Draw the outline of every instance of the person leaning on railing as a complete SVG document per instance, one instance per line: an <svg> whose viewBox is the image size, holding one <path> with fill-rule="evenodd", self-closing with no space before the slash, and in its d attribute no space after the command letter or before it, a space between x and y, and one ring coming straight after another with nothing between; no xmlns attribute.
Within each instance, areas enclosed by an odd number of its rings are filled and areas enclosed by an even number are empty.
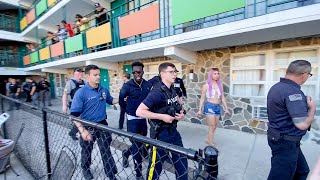
<svg viewBox="0 0 320 180"><path fill-rule="evenodd" d="M76 35L79 34L88 28L89 28L89 19L87 17L83 17L83 16L79 14L75 14L77 15L75 16L77 20L76 25L76 27L78 27Z"/></svg>
<svg viewBox="0 0 320 180"><path fill-rule="evenodd" d="M99 26L106 23L110 21L110 15L109 17L108 13L107 9L106 9L102 7L101 6L99 3L95 3L94 5L96 10L95 11L95 16L97 25Z"/></svg>
<svg viewBox="0 0 320 180"><path fill-rule="evenodd" d="M61 21L61 22L66 31L68 32L69 36L69 37L73 37L74 36L74 32L73 29L72 24L68 23L64 20Z"/></svg>

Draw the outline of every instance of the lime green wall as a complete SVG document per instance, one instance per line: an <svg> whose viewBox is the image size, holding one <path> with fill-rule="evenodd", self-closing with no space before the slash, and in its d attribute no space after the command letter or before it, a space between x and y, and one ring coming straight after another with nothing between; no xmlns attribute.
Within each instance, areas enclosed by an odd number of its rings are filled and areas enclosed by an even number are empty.
<svg viewBox="0 0 320 180"><path fill-rule="evenodd" d="M42 14L43 12L47 10L47 0L41 0L41 1L37 3L36 8L36 15L38 16Z"/></svg>
<svg viewBox="0 0 320 180"><path fill-rule="evenodd" d="M173 25L175 25L191 21L213 15L221 13L240 8L245 6L245 0L172 0L172 19Z"/></svg>
<svg viewBox="0 0 320 180"><path fill-rule="evenodd" d="M83 48L83 41L82 34L80 34L71 38L66 39L65 42L65 49L66 53L74 52L75 51L82 50Z"/></svg>
<svg viewBox="0 0 320 180"><path fill-rule="evenodd" d="M33 63L40 61L39 60L39 55L38 51L31 53L30 56L30 62Z"/></svg>

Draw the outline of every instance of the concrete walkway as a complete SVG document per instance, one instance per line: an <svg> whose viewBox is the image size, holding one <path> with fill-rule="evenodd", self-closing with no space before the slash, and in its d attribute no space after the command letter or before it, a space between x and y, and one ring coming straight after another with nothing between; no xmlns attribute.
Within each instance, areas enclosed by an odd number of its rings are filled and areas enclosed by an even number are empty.
<svg viewBox="0 0 320 180"><path fill-rule="evenodd" d="M270 164L271 152L267 143L266 135L258 135L232 130L218 128L216 132L215 143L220 152L219 157L219 179L226 180L238 180L242 179L249 180L263 180L267 178L270 168ZM205 140L207 135L207 126L198 124L194 124L186 122L179 122L178 127L182 137L185 148L191 148L196 150L206 148ZM320 155L320 145L308 138L304 138L301 146L311 169L314 167L317 159ZM108 109L107 112L109 126L117 128L118 126L118 121L120 112L118 110ZM21 176L18 178L26 179L30 179L30 175L19 163L18 159L12 159L12 163L15 169L19 169ZM61 112L61 100L54 100L53 103L55 105L49 108ZM10 169L7 175L8 179L18 179ZM0 178L4 176L1 174ZM305 136L310 137L310 135Z"/></svg>

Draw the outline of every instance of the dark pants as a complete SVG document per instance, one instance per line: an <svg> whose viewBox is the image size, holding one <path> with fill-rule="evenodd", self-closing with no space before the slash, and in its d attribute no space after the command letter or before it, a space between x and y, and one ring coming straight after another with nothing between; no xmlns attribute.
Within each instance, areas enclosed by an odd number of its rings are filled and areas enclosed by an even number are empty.
<svg viewBox="0 0 320 180"><path fill-rule="evenodd" d="M27 102L31 102L32 101L30 93L32 91L25 91L26 93L26 98L27 96L26 101Z"/></svg>
<svg viewBox="0 0 320 180"><path fill-rule="evenodd" d="M96 140L100 150L102 161L103 161L104 169L106 176L112 179L114 178L115 174L117 174L117 168L114 160L111 153L110 146L112 139L112 135L108 132L104 131L90 127L85 127L91 132L93 140L91 141L84 141L81 136L81 139L80 137L81 155L81 166L83 170L90 170L91 160L91 155L93 148L94 143ZM107 125L109 124L104 120L98 123L102 124Z"/></svg>
<svg viewBox="0 0 320 180"><path fill-rule="evenodd" d="M144 150L146 150L144 144L140 142L131 140L132 144L128 150L124 152L127 157L131 154L132 154L134 161L135 169L137 178L142 176L142 159L143 161L142 155ZM147 126L146 119L134 119L132 120L127 120L127 131L145 136L147 135Z"/></svg>
<svg viewBox="0 0 320 180"><path fill-rule="evenodd" d="M19 103L11 102L10 101L10 105L9 110L13 110L14 105L16 108L17 109L19 109L20 105ZM15 95L17 94L15 93L11 93L9 94L11 98L15 99L19 99L19 97Z"/></svg>
<svg viewBox="0 0 320 180"><path fill-rule="evenodd" d="M72 136L76 137L77 132L78 134L78 129L75 124L73 124L71 129L69 133L70 136ZM71 106L72 102L69 102L69 108L71 108Z"/></svg>
<svg viewBox="0 0 320 180"><path fill-rule="evenodd" d="M149 166L148 165L148 170L146 179L150 179L154 180L155 179L159 179L162 170L162 166L164 162L168 157L168 152L153 145L152 149ZM170 161L171 159L174 166L176 171L175 170L176 178L178 180L187 180L188 178L188 165L187 158L179 154L175 153L171 153L171 157L169 157ZM168 143L183 147L183 145L180 134L177 130L175 126L170 128L166 127L167 128L160 128L159 132L155 134L157 134L157 139ZM154 130L150 128L150 133L153 133Z"/></svg>
<svg viewBox="0 0 320 180"><path fill-rule="evenodd" d="M268 139L268 143L272 151L271 165L271 169L268 178L268 180L306 180L309 172L310 171L308 165L304 156L300 148L300 142L289 141L287 140L281 139L277 141L274 141L269 138Z"/></svg>
<svg viewBox="0 0 320 180"><path fill-rule="evenodd" d="M119 125L119 129L123 129L123 127L125 116L125 109L123 108L121 108L120 112Z"/></svg>

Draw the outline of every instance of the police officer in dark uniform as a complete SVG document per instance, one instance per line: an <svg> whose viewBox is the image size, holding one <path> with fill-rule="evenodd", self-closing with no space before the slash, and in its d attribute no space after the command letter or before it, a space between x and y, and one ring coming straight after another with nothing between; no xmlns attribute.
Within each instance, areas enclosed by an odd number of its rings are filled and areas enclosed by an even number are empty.
<svg viewBox="0 0 320 180"><path fill-rule="evenodd" d="M41 81L38 83L38 87L39 91L40 99L42 101L44 108L48 102L49 104L47 105L51 105L50 104L48 96L50 95L48 95L50 91L49 90L50 85L48 81L45 80L45 77L42 77Z"/></svg>
<svg viewBox="0 0 320 180"><path fill-rule="evenodd" d="M301 85L305 83L308 78L312 76L311 71L311 64L305 60L298 60L291 62L287 70L285 78L280 78L280 82L271 87L267 97L267 108L269 124L268 133L268 143L272 151L271 168L269 175L268 180L290 180L295 179L304 180L308 178L309 168L305 158L300 148L300 140L312 123L316 110L316 106L314 100L310 97L305 95L301 90Z"/></svg>
<svg viewBox="0 0 320 180"><path fill-rule="evenodd" d="M111 104L109 105L118 103L118 99L114 99L106 88L100 85L100 69L95 65L88 65L85 69L86 78L87 82L85 86L81 88L76 92L70 109L71 113L70 114L76 117L80 117L82 119L104 125L108 125L106 120L107 116L106 111L106 103ZM81 158L81 165L83 176L87 179L94 179L93 175L90 170L91 160L91 154L93 150L93 146L95 141L97 141L102 159L106 176L111 180L116 180L117 168L114 160L111 153L110 146L112 141L112 137L110 133L96 128L83 126L80 122L75 122L80 134Z"/></svg>
<svg viewBox="0 0 320 180"><path fill-rule="evenodd" d="M142 78L144 73L143 69L144 65L140 62L132 62L132 69L133 79L124 84L120 91L119 98L119 104L121 108L125 108L125 112L127 113L127 131L145 136L147 135L147 122L145 118L139 117L136 115L136 111L141 102L146 98L151 89L151 84L146 81L146 80ZM136 179L143 179L142 174L142 154L146 152L145 146L141 143L136 141L132 141L132 144L128 150L123 151L123 167L128 167L128 162L127 160L130 154L132 154L134 160L136 175ZM125 103L125 98L128 100Z"/></svg>
<svg viewBox="0 0 320 180"><path fill-rule="evenodd" d="M17 84L16 79L12 78L11 81L11 83L9 85L9 97L13 98L14 99L18 99L19 97L20 90L21 88L19 84ZM16 106L17 111L19 108L19 103L16 103L12 102L11 101L10 106L8 110L10 110L8 111L13 110L14 103Z"/></svg>
<svg viewBox="0 0 320 180"><path fill-rule="evenodd" d="M178 96L174 89L173 84L176 78L177 72L174 64L166 62L159 65L159 72L161 79L161 85L154 87L143 102L141 103L136 112L137 116L150 119L150 137L165 142L183 147L182 140L180 134L177 130L177 122L184 119L184 116L181 104L180 104ZM152 153L150 156L150 163L148 169L147 175L147 179L150 180L159 179L162 169L162 164L167 158L166 152L162 149L159 149L153 145L152 149ZM176 179L183 180L188 179L187 169L188 167L187 158L175 153L171 153L171 157L170 158L176 170Z"/></svg>
<svg viewBox="0 0 320 180"><path fill-rule="evenodd" d="M38 101L40 101L40 97L39 93L40 91L38 85L38 83L37 82L33 80L31 84L32 88L30 94L32 98L32 105L35 106L39 106L40 102Z"/></svg>
<svg viewBox="0 0 320 180"><path fill-rule="evenodd" d="M27 98L26 97L26 102L30 102L32 101L31 97L31 93L30 95L32 88L32 79L30 77L26 77L26 81L22 88L23 90L26 94Z"/></svg>

